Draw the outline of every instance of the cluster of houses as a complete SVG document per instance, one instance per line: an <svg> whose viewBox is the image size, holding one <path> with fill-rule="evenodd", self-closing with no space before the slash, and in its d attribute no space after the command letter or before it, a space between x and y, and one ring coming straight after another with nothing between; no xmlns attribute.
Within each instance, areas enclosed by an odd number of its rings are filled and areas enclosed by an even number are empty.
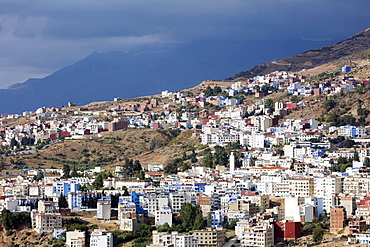
<svg viewBox="0 0 370 247"><path fill-rule="evenodd" d="M133 127L149 127L157 129L165 125L183 129L194 128L194 135L199 137L202 144L212 146L224 146L237 143L241 148L230 153L228 166L209 167L192 165L189 170L170 175L164 174L162 165L149 165L145 180L122 177L122 167L116 167L115 176L103 180L104 190L86 190L86 186L93 183L97 176L62 178L63 171L57 171L61 175L51 175L50 171L30 170L16 177L3 178L0 182L0 209L31 212L32 228L39 233L53 233L57 239L66 229L61 227L63 215L78 211L96 211L97 220L116 223L122 231L138 231L141 226L148 223L159 227L166 223L172 227L184 203L199 205L209 227L203 230L192 230L186 235L174 231L170 233L153 231L151 247L164 246L192 247L203 246L223 246L226 240L225 226L235 225L235 235L241 246L272 246L281 241L298 239L301 235L301 224L319 217L330 217L330 232L336 233L347 226L349 234L353 234L357 242L370 243L370 234L363 233L363 229L370 224L370 197L368 193L370 186L370 139L366 139L366 128L348 125L337 127L319 123L316 119L287 119L279 123L279 118L291 111L306 107L308 103L274 102L274 111L267 99L259 99L250 106L240 105L239 99L200 95L196 97L184 96L181 92L175 93L163 91L161 95L185 106L194 105L201 107L212 104L223 108L211 115L204 109L199 112L188 111L172 112L167 109L168 105L160 103L155 99L147 100L141 104L109 107L109 113L118 113L124 111L139 111L144 113L133 117L120 117L111 122L95 120L91 115L41 121L40 117L59 115L57 108L37 110L34 122L0 129L0 141L2 146L9 146L16 141L21 144L24 138L35 139L35 143L49 139L84 136ZM360 84L368 85L368 81L360 81L348 76L340 80L329 79L323 83L307 83L305 77L285 72L276 72L268 75L234 83L228 91L229 96L234 96L242 91L255 94L257 99L264 95L260 90L265 85L297 95L331 94L355 88ZM113 234L102 228L91 233L90 246L113 246ZM75 231L66 233L66 246L85 246L85 232ZM357 143L357 147L332 149L334 145L330 137L342 136ZM341 157L352 163L342 171L331 171L338 163ZM57 203L60 197L65 197L68 204L68 209L58 208ZM159 107L164 108L160 117L147 111ZM14 116L2 115L2 124ZM39 182L32 179L38 175L44 176ZM100 173L101 169L97 168L89 174ZM93 198L97 201L93 204L86 203ZM113 201L113 197L118 197L118 203Z"/></svg>
<svg viewBox="0 0 370 247"><path fill-rule="evenodd" d="M353 157L358 151L360 161L354 161L353 167L347 168L346 172L330 172L327 168L334 165L328 159L318 163L293 161L294 157L302 156L302 152L295 152L294 149L309 148L306 141L303 146L287 145L289 155L281 157L271 154L265 148L243 153L253 156L253 163L250 157L244 158L242 167L236 168L234 153L231 153L229 167L219 166L213 169L202 166L193 166L190 170L171 175L165 175L161 166L150 166L145 176L151 180L128 179L120 177L120 167L116 168L117 173L115 177L102 180L106 190L82 191L81 187L86 184L92 184L95 178L81 177L64 179L59 175L44 175L43 179L37 182L32 180L33 176L43 171L29 170L27 174L1 180L0 191L0 207L12 211L25 211L31 213L32 228L39 233L53 232L56 238L65 230L62 226L62 215L75 211L94 210L98 220L119 224L122 231L138 231L143 224L150 223L158 227L166 223L172 227L174 217L179 214L183 204L187 202L201 207L204 218L208 219L209 229L190 231L188 235L182 235L177 232L167 233L153 231L153 246L167 246L171 244L178 246L222 246L226 240L224 226L236 223L235 233L242 246L271 246L280 241L293 240L301 236L301 224L309 222L318 217L330 216L330 231L334 233L348 226L349 232L362 241L370 241L360 231L370 223L370 198L368 194L370 186L370 170L364 166L364 159L370 158L370 148L352 149L340 149L330 154L333 159L340 157ZM104 230L98 230L93 235L96 239L103 238L106 244L96 246L111 246L112 240L110 233ZM84 237L82 232L67 232L67 241L81 241ZM86 198L101 195L97 201L96 208L90 208L82 204ZM58 209L57 202L62 194L67 200L69 209ZM112 195L120 195L116 208L112 207ZM123 196L124 188L128 190L128 194ZM160 185L154 187L153 181Z"/></svg>

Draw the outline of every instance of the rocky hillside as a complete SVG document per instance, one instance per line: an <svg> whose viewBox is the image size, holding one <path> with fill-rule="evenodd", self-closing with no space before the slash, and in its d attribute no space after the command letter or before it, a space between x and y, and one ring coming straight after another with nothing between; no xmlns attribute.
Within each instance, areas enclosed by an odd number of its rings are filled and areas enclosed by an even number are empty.
<svg viewBox="0 0 370 247"><path fill-rule="evenodd" d="M124 163L125 158L139 160L145 168L148 163L153 164L165 164L173 159L174 151L167 146L181 133L176 130L162 130L140 129L128 129L111 132L107 132L101 133L101 137L91 139L71 140L62 140L39 151L30 153L20 153L14 156L6 156L0 157L0 164L3 168L10 169L19 169L27 167L32 168L52 168L50 167L61 168L65 163L71 167L75 166L79 170L84 170L93 168L96 166L103 166L120 165ZM165 154L156 156L157 149L166 148L167 152Z"/></svg>
<svg viewBox="0 0 370 247"><path fill-rule="evenodd" d="M256 66L248 70L239 73L228 79L247 78L282 70L291 71L300 71L304 69L306 70L312 68L337 60L344 57L370 48L370 28L369 28L347 39L332 45L307 51L303 53L293 56L273 61L270 61Z"/></svg>

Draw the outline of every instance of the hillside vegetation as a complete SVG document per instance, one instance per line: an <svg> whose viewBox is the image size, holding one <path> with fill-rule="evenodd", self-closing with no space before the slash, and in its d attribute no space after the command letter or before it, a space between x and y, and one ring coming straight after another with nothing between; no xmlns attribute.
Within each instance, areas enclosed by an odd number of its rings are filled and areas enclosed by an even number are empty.
<svg viewBox="0 0 370 247"><path fill-rule="evenodd" d="M18 154L14 156L3 156L0 161L3 168L12 168L19 169L27 167L30 168L61 168L63 164L67 164L72 167L76 166L77 170L81 171L99 166L103 167L122 164L126 158L142 161L143 166L146 166L147 159L143 158L147 154L153 153L158 149L166 146L172 140L181 133L177 130L162 130L140 129L128 129L111 132L107 132L101 133L101 137L97 139L67 140L69 139L62 140L52 145L48 146L43 150L27 154ZM153 157L152 162L158 163Z"/></svg>

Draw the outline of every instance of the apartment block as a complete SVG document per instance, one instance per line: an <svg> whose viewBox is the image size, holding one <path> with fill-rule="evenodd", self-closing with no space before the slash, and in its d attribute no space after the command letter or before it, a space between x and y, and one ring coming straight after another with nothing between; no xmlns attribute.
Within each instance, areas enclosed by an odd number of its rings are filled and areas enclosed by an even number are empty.
<svg viewBox="0 0 370 247"><path fill-rule="evenodd" d="M111 232L107 231L104 229L93 229L95 230L91 233L90 240L90 247L113 247L113 235Z"/></svg>
<svg viewBox="0 0 370 247"><path fill-rule="evenodd" d="M190 235L197 239L198 239L198 243L200 247L204 246L205 247L222 247L225 242L226 238L226 230L225 230L221 227L215 229L211 228L208 228L204 230L193 230L189 232Z"/></svg>

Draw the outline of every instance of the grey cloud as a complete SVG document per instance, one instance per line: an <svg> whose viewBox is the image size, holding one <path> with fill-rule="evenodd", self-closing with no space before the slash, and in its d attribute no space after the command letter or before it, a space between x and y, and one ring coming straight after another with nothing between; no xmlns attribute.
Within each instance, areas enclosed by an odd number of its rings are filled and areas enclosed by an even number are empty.
<svg viewBox="0 0 370 247"><path fill-rule="evenodd" d="M368 11L370 4L369 0L355 0L351 1L337 0L200 0L124 0L113 0L107 1L99 0L56 0L50 1L2 0L0 4L0 69L0 86L21 81L13 72L25 68L23 74L27 74L31 77L53 72L57 69L77 61L94 51L120 50L125 51L137 45L165 43L178 43L201 39L237 39L241 40L301 37L308 39L330 39L345 38L368 27L369 19Z"/></svg>

